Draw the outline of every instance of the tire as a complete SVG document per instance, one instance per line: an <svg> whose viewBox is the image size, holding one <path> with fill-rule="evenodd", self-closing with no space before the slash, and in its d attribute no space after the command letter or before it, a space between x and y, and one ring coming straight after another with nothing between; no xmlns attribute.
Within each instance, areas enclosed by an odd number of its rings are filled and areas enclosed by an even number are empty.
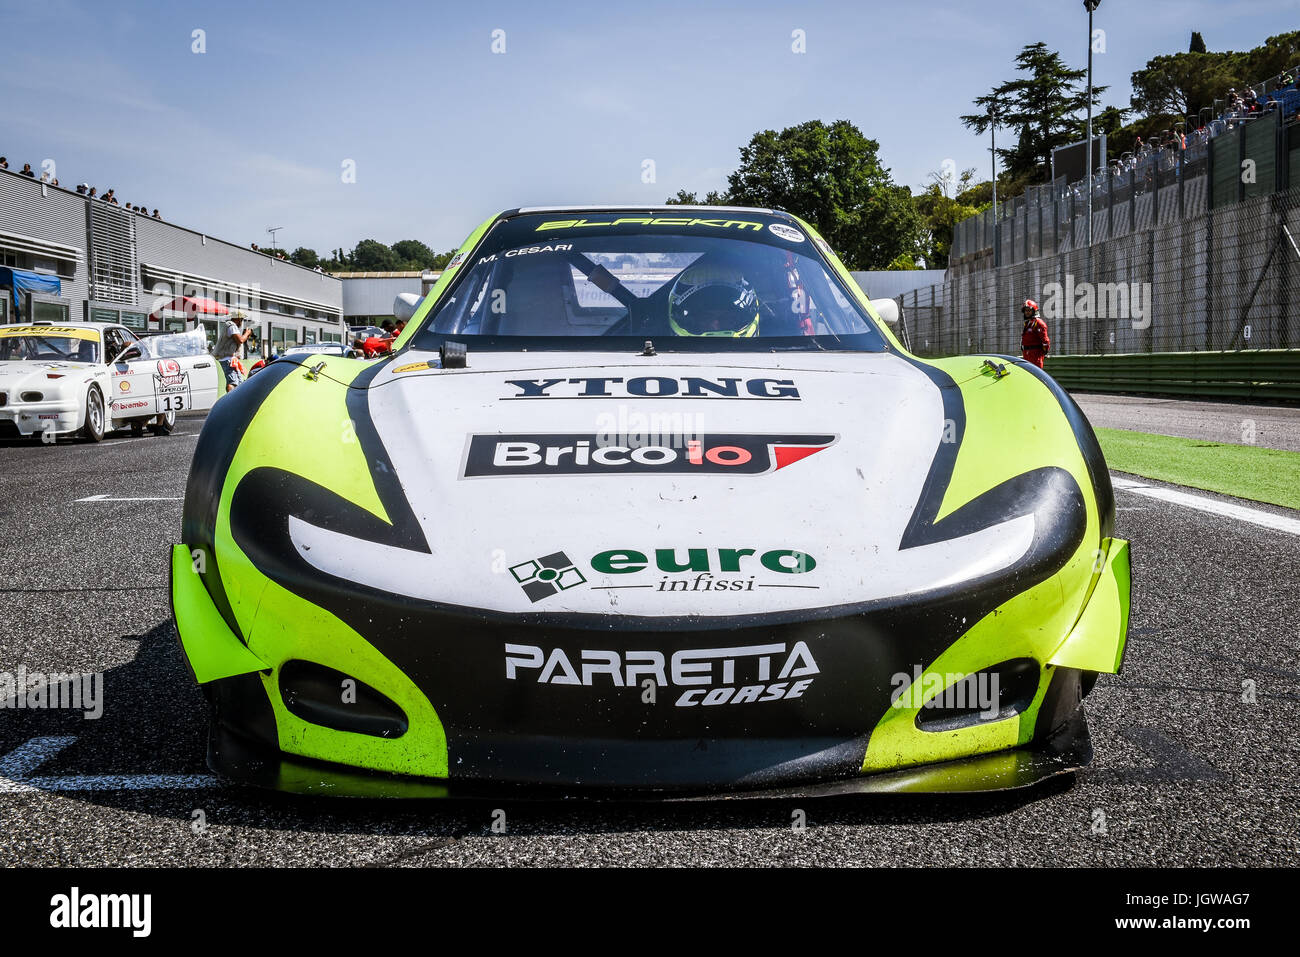
<svg viewBox="0 0 1300 957"><path fill-rule="evenodd" d="M106 428L106 415L104 401L98 386L92 385L87 392L85 422L81 431L81 435L90 442L98 442L103 439Z"/></svg>
<svg viewBox="0 0 1300 957"><path fill-rule="evenodd" d="M171 434L175 430L177 414L173 409L166 412L161 413L150 423L149 427L155 436L162 436Z"/></svg>

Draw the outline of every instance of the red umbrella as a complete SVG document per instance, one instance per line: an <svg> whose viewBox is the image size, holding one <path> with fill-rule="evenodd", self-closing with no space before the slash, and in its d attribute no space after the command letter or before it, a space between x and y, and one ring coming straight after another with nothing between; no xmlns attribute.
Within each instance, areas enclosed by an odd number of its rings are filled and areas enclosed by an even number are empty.
<svg viewBox="0 0 1300 957"><path fill-rule="evenodd" d="M152 314L151 317L157 319L163 311L174 311L183 312L189 317L200 315L228 315L229 309L213 299L194 297L178 297Z"/></svg>

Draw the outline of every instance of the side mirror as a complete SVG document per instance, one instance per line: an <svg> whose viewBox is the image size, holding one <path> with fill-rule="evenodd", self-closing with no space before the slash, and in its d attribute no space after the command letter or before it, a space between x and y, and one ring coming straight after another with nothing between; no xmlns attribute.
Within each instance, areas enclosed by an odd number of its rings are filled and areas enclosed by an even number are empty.
<svg viewBox="0 0 1300 957"><path fill-rule="evenodd" d="M900 307L896 300L888 298L870 299L870 304L880 318L891 326L897 325L900 317Z"/></svg>
<svg viewBox="0 0 1300 957"><path fill-rule="evenodd" d="M113 360L113 364L121 363L144 358L143 352L137 343L128 346Z"/></svg>

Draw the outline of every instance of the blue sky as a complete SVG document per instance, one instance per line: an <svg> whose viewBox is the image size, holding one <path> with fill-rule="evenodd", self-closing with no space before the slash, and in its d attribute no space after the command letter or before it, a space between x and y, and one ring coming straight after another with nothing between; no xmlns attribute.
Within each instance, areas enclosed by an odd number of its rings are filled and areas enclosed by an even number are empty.
<svg viewBox="0 0 1300 957"><path fill-rule="evenodd" d="M422 239L438 250L454 247L477 222L501 208L534 204L660 202L680 189L720 189L753 132L814 119L848 119L877 141L896 180L918 190L945 161L987 169L987 143L959 125L972 99L1013 74L1012 59L1024 44L1042 40L1080 67L1086 59L1086 14L1080 0L926 0L823 3L587 2L370 3L116 2L0 0L7 41L0 62L0 151L15 169L53 158L61 183L115 187L120 201L159 207L165 218L234 242L268 244L267 226L280 226L278 245L349 249L358 239ZM1096 26L1106 29L1106 52L1095 59L1096 83L1112 86L1105 102L1127 105L1130 74L1154 55L1186 49L1191 29L1201 30L1211 50L1244 49L1300 25L1300 0L1102 0ZM206 53L192 53L194 29L205 31ZM804 30L806 54L791 52L794 30ZM492 53L493 30L504 30L505 54ZM341 181L346 160L355 161L356 182ZM643 183L644 160L654 160L655 183Z"/></svg>

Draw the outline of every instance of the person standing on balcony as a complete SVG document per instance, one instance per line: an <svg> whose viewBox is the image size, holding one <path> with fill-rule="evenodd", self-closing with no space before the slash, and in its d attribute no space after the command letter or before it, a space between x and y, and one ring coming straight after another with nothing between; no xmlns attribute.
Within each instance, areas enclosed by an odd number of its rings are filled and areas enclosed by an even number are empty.
<svg viewBox="0 0 1300 957"><path fill-rule="evenodd" d="M1022 307L1022 315L1024 322L1022 334L1022 358L1040 368L1044 368L1044 359L1050 348L1050 340L1046 324L1039 314L1038 304L1033 299L1027 299Z"/></svg>

